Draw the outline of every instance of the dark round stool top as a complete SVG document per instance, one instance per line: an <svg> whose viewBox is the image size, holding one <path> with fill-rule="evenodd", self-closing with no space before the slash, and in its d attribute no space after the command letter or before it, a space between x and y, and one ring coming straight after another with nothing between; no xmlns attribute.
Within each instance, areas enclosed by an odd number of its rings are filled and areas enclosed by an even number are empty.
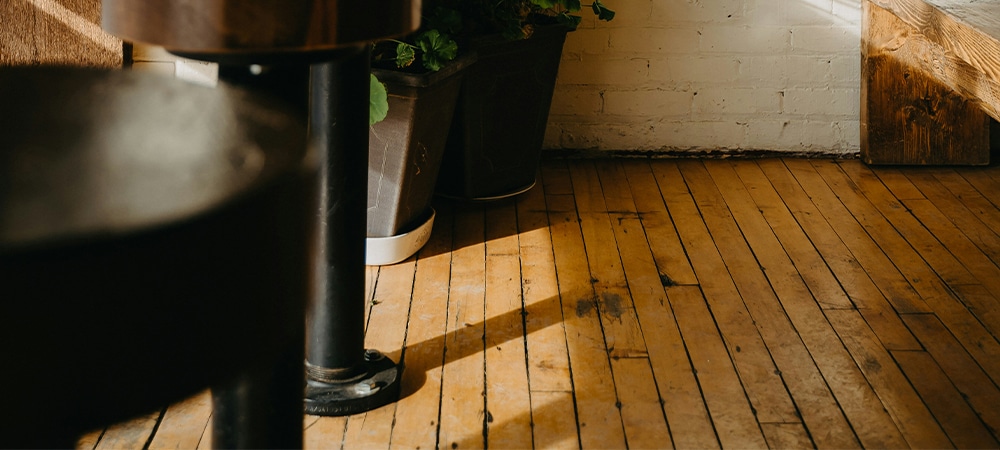
<svg viewBox="0 0 1000 450"><path fill-rule="evenodd" d="M242 55L250 62L261 63L269 58L331 51L344 46L363 44L375 40L410 33L419 26L420 2L416 0L265 0L240 1L216 0L102 0L102 26L111 33L125 40L161 45L171 52L208 60L229 60Z"/></svg>
<svg viewBox="0 0 1000 450"><path fill-rule="evenodd" d="M0 70L0 119L4 151L0 152L0 248L28 245L37 242L80 238L146 228L206 211L301 160L305 151L304 125L283 112L279 104L224 86L214 89L147 74L59 68L8 68Z"/></svg>
<svg viewBox="0 0 1000 450"><path fill-rule="evenodd" d="M71 446L79 433L162 407L208 386L215 386L290 354L301 371L305 298L308 287L308 243L315 211L315 165L305 147L305 127L278 104L223 85L214 89L147 74L59 68L0 68L0 327L0 424L0 448ZM293 405L301 409L300 386L291 383Z"/></svg>

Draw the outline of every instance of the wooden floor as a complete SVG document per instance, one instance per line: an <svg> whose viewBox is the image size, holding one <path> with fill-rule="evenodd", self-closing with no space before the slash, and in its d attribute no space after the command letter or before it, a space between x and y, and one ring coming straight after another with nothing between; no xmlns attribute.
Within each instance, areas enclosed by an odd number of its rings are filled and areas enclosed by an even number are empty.
<svg viewBox="0 0 1000 450"><path fill-rule="evenodd" d="M869 168L857 161L766 159L762 160L647 160L547 162L539 186L514 201L483 205L439 203L433 238L417 257L397 265L369 269L367 344L406 363L402 400L379 410L347 418L305 418L306 448L743 448L951 448L998 448L1000 420L1000 168ZM205 394L165 410L85 437L79 448L206 447L210 408Z"/></svg>

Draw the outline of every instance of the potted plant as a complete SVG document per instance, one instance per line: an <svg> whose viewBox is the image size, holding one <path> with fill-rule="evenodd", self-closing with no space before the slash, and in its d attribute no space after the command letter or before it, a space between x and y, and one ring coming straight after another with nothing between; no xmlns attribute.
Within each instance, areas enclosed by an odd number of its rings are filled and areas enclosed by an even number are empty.
<svg viewBox="0 0 1000 450"><path fill-rule="evenodd" d="M371 95L372 102L370 122L367 233L367 263L371 265L391 264L406 259L422 247L429 237L434 217L431 201L464 70L474 61L474 54L468 51L460 55L456 44L451 36L461 24L454 13L441 9L425 19L422 29L404 39L383 41L376 44L373 49Z"/></svg>
<svg viewBox="0 0 1000 450"><path fill-rule="evenodd" d="M435 4L459 11L463 22L460 44L477 52L477 62L466 73L446 148L437 190L440 195L470 200L486 200L509 197L528 190L534 185L546 126L564 41L567 33L579 25L581 18L578 14L584 7L579 0L436 0ZM615 13L597 0L588 6L599 20L611 21Z"/></svg>

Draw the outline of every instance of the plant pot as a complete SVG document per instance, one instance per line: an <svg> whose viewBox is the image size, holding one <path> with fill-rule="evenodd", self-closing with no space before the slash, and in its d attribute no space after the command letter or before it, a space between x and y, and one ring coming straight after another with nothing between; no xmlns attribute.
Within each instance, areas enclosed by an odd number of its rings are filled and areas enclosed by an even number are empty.
<svg viewBox="0 0 1000 450"><path fill-rule="evenodd" d="M368 264L374 265L394 263L406 259L422 246L429 234L428 222L433 218L431 203L447 137L465 69L476 59L472 53L456 59L437 72L416 74L384 69L371 70L387 86L389 109L386 119L370 127L367 226L368 239L383 239L379 242L397 242L391 237L420 236L423 242L414 243L403 239L398 250L392 250L394 244L386 251L378 252L384 256L369 257ZM410 233L419 229L427 232Z"/></svg>
<svg viewBox="0 0 1000 450"><path fill-rule="evenodd" d="M530 39L509 41L498 35L486 37L469 43L478 55L478 60L466 73L446 148L437 190L442 196L471 200L488 200L507 197L526 191L534 185L563 45L569 28L559 25L538 26Z"/></svg>

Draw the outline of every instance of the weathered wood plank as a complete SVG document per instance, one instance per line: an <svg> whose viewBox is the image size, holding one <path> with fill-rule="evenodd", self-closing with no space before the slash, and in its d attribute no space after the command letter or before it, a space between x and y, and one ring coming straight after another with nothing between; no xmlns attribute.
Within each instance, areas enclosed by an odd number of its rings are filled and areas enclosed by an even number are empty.
<svg viewBox="0 0 1000 450"><path fill-rule="evenodd" d="M938 61L936 75L945 80L948 85L961 92L968 91L982 99L995 118L1000 107L997 85L1000 86L1000 7L997 3L972 0L876 0L876 4L890 11L928 40L944 49L948 54L981 75L974 77L963 71L951 71L949 65L959 63Z"/></svg>
<svg viewBox="0 0 1000 450"><path fill-rule="evenodd" d="M534 449L579 449L580 445L577 433L577 424L575 418L573 392L551 391L533 391L531 398L532 402L533 440Z"/></svg>
<svg viewBox="0 0 1000 450"><path fill-rule="evenodd" d="M531 409L523 314L521 270L515 204L511 202L503 202L486 207L486 267L485 316L487 321L485 342L487 429L487 446L495 448L528 448L532 446Z"/></svg>
<svg viewBox="0 0 1000 450"><path fill-rule="evenodd" d="M799 334L809 350L844 414L850 422L862 445L867 448L877 448L885 445L883 429L895 428L877 396L871 388L827 320L817 306L824 306L818 295L814 294L819 305L810 306L804 302L798 301L793 303L796 307L785 307ZM750 191L757 206L771 225L775 233L781 240L788 234L805 233L798 226L773 187L756 164L735 163L734 167ZM793 245L783 246L791 253L791 248L811 245L808 238L804 237ZM807 279L805 272L810 267L796 264L803 272L803 278ZM871 289L879 296L876 286L871 285ZM810 434L817 435L817 430L810 430Z"/></svg>
<svg viewBox="0 0 1000 450"><path fill-rule="evenodd" d="M326 449L331 450L343 448L343 441L347 427L348 417L322 417L308 423L304 430L304 449L317 450Z"/></svg>
<svg viewBox="0 0 1000 450"><path fill-rule="evenodd" d="M480 448L485 446L485 425L486 421L484 371L484 328L485 272L484 215L481 207L468 206L456 211L454 221L451 279L449 287L448 317L441 394L441 415L438 442L439 447Z"/></svg>
<svg viewBox="0 0 1000 450"><path fill-rule="evenodd" d="M582 235L573 197L565 195L550 195L550 185L555 192L564 192L566 187L553 184L545 185L553 250L572 374L577 410L577 419L581 446L585 448L623 448L626 444L620 411L616 405L618 401L599 316L593 305L594 293ZM542 174L549 184L563 173L547 167Z"/></svg>
<svg viewBox="0 0 1000 450"><path fill-rule="evenodd" d="M667 206L673 214L687 219L677 222L678 232L687 249L697 274L705 273L702 287L675 286L666 289L701 385L707 406L716 428L722 446L766 446L756 420L779 421L794 411L785 391L778 386L781 382L770 359L759 361L762 342L708 233L676 163L666 162L654 166L654 172ZM731 401L740 396L747 398L751 404ZM709 296L712 309L710 313L706 300ZM749 412L752 404L756 414Z"/></svg>
<svg viewBox="0 0 1000 450"><path fill-rule="evenodd" d="M437 218L429 241L418 253L405 345L402 358L405 368L403 372L401 398L397 404L391 445L403 448L421 448L428 449L437 447L443 366L447 333L449 290L452 254L453 214L450 204L435 205Z"/></svg>
<svg viewBox="0 0 1000 450"><path fill-rule="evenodd" d="M995 379L991 382L990 377L981 369L964 349L966 345L960 342L946 329L938 318L932 315L910 315L903 317L907 324L925 344L927 350L955 386L984 423L995 432L1000 429L1000 413L994 405L1000 404L1000 391L997 387Z"/></svg>
<svg viewBox="0 0 1000 450"><path fill-rule="evenodd" d="M671 437L656 388L649 362L647 358L620 358L613 361L617 388L619 395L624 428L630 448L643 448L672 449Z"/></svg>
<svg viewBox="0 0 1000 450"><path fill-rule="evenodd" d="M884 273L877 270L869 271L855 255L859 252L874 269L888 260L867 261L878 256L864 253L868 251L882 251L863 243L863 231L857 230L857 223L841 222L842 218L851 221L850 217L840 217L845 213L842 209L832 210L834 221L827 220L824 211L837 208L838 201L821 180L807 165L802 165L798 175L793 174L789 166L792 161L765 160L757 162L795 218L801 225L849 295L851 299L887 348L894 349L921 349L920 345L902 323L880 286L889 284L882 279ZM819 184L807 192L796 176L806 179L805 184ZM847 240L841 239L841 233L845 233ZM815 194L816 204L812 199Z"/></svg>
<svg viewBox="0 0 1000 450"><path fill-rule="evenodd" d="M892 352L892 355L916 389L921 397L957 448L997 448L999 444L969 405L963 401L961 395L931 356L924 352L906 351Z"/></svg>
<svg viewBox="0 0 1000 450"><path fill-rule="evenodd" d="M609 214L603 220L610 220L615 249L599 249L595 251L618 254L620 266L618 271L603 273L592 270L592 274L598 279L613 277L621 280L635 316L635 327L643 341L643 352L613 353L612 365L622 405L622 415L629 445L641 448L653 447L668 448L671 444L671 437L664 414L663 399L658 395L659 387L651 373L650 361L642 356L649 354L649 348L645 345L646 339L656 339L640 327L638 300L647 302L642 309L648 312L650 308L663 307L665 298L638 216L625 171L617 161L597 163L597 172ZM649 287L659 294L659 301L652 305L647 295ZM634 239L638 241L632 248L636 253L628 253L629 246L623 246L623 241ZM646 274L642 285L632 277L640 277L640 270ZM640 255L647 255L640 268L637 263ZM657 346L663 345L659 340L650 340Z"/></svg>
<svg viewBox="0 0 1000 450"><path fill-rule="evenodd" d="M745 390L715 321L700 289L696 286L676 286L667 288L667 294L686 344L700 386L721 447L726 448L766 448L766 442Z"/></svg>
<svg viewBox="0 0 1000 450"><path fill-rule="evenodd" d="M805 191L812 198L816 206L850 250L857 260L876 283L898 313L908 313L929 312L928 308L904 274L897 270L887 252L893 249L885 249L871 238L869 231L880 232L880 228L872 225L867 218L878 221L882 217L871 211L859 211L863 215L856 217L844 202L857 200L861 196L854 192L857 188L846 182L834 185L828 185L829 180L816 170L824 166L814 166L810 161L800 160L787 160L786 164ZM891 227L887 227L886 233L894 232ZM918 257L914 263L923 263ZM904 247L898 247L900 252L904 252Z"/></svg>
<svg viewBox="0 0 1000 450"><path fill-rule="evenodd" d="M941 44L949 44L955 40L967 40L958 34L967 30L951 28L952 20L920 0L887 0L876 3L865 0L863 4L861 115L861 158L870 164L987 164L989 160L989 117L984 110L1000 118L1000 84L972 66ZM918 23L914 26L905 22L898 15L914 19Z"/></svg>
<svg viewBox="0 0 1000 450"><path fill-rule="evenodd" d="M939 317L991 374L996 374L1000 369L1000 345L943 283L941 277L949 277L976 283L948 251L941 248L937 240L926 231L926 225L916 223L912 215L907 214L899 207L893 208L894 202L880 182L855 163L842 166L854 173L859 184L853 183L844 171L838 169L839 163L817 166L825 180L838 191L838 195L850 212L862 222L873 238L888 255L924 301L925 305ZM895 222L890 224L882 215L876 213L870 199L884 205L883 209ZM906 234L912 244L903 239L901 232ZM928 201L913 200L909 203L919 203Z"/></svg>
<svg viewBox="0 0 1000 450"><path fill-rule="evenodd" d="M844 448L860 446L817 365L816 359L806 346L812 342L818 350L831 350L830 339L836 336L769 225L762 216L732 166L726 161L707 161L705 165L719 191L701 193L717 202L726 204L735 222L721 222L714 224L714 235L733 235L741 231L749 247L731 241L721 250L730 268L740 259L745 268L756 262L762 270L739 270L732 274L744 298L754 298L747 303L795 402L797 407L817 446L823 448ZM816 331L825 331L827 335L816 335Z"/></svg>
<svg viewBox="0 0 1000 450"><path fill-rule="evenodd" d="M168 449L184 450L197 448L206 428L210 425L210 418L212 414L212 399L210 391L206 390L181 402L171 405L164 414L157 429L156 433L150 444L149 449L153 450Z"/></svg>
<svg viewBox="0 0 1000 450"><path fill-rule="evenodd" d="M370 305L365 337L365 347L382 351L394 361L399 362L404 341L414 278L415 264L414 258L409 258L399 264L380 266ZM344 438L344 448L363 448L388 447L392 435L393 419L396 407L394 402L377 409L349 417Z"/></svg>
<svg viewBox="0 0 1000 450"><path fill-rule="evenodd" d="M155 428L161 417L162 411L155 411L108 427L95 447L96 450L114 450L132 448L144 448L152 436Z"/></svg>
<svg viewBox="0 0 1000 450"><path fill-rule="evenodd" d="M732 164L736 174L747 188L750 198L745 200L752 201L786 253L794 267L792 268L806 285L817 303L824 309L842 309L854 307L845 288L841 286L832 270L815 247L806 233L795 219L768 179L756 164Z"/></svg>
<svg viewBox="0 0 1000 450"><path fill-rule="evenodd" d="M907 380L888 352L880 343L861 317L856 312L847 310L833 310L825 312L831 323L880 398L899 430L888 428L883 430L886 444L882 448L951 448L952 444ZM899 436L900 432L906 443L897 440Z"/></svg>
<svg viewBox="0 0 1000 450"><path fill-rule="evenodd" d="M643 372L634 372L635 366L626 360L633 358L645 358L647 354L646 346L626 281L609 211L616 211L615 216L625 215L634 218L634 207L626 184L602 179L600 173L618 165L608 161L569 164L580 220L580 227L584 241L590 243L584 247L595 294L593 307L599 312L607 350L611 358L612 374L620 406L627 400L633 405L629 408L619 407L627 441L649 444L663 440L662 435L669 437L658 398L648 394L656 392L655 382ZM651 419L648 411L653 408L660 412ZM638 392L645 392L645 397L637 398L633 395ZM658 416L658 427L650 426Z"/></svg>
<svg viewBox="0 0 1000 450"><path fill-rule="evenodd" d="M656 344L646 347L663 408L670 428L673 441L677 448L714 448L719 445L682 338L665 292L646 236L642 232L645 226L636 218L622 218L614 228L628 284L645 339Z"/></svg>
<svg viewBox="0 0 1000 450"><path fill-rule="evenodd" d="M804 449L815 448L813 441L803 424L799 423L782 424L776 423L760 424L767 441L769 448L780 449Z"/></svg>
<svg viewBox="0 0 1000 450"><path fill-rule="evenodd" d="M563 325L562 308L560 304L558 283L549 226L548 214L545 209L545 190L537 187L517 199L517 216L519 235L519 250L521 265L522 290L525 312L524 320L528 358L528 368L532 392L572 392L572 385L566 339L566 331ZM536 441L541 437L537 431L535 436ZM532 408L537 404L533 399Z"/></svg>
<svg viewBox="0 0 1000 450"><path fill-rule="evenodd" d="M730 353L736 364L761 423L792 423L801 421L800 413L795 406L781 373L785 370L774 353L788 350L788 346L772 340L776 347L768 350L768 338L781 338L775 332L778 323L788 324L782 311L764 306L765 302L775 303L773 289L755 275L760 275L760 267L746 248L744 239L701 162L688 161L678 163L696 206L704 218L704 223L690 224L679 230L693 252L692 261L701 281L702 288L730 348ZM745 278L746 274L753 274L752 280Z"/></svg>
<svg viewBox="0 0 1000 450"><path fill-rule="evenodd" d="M120 68L123 63L123 49L121 40L101 29L101 2L92 0L70 0L48 1L26 0L5 0L0 5L0 15L3 19L3 25L0 29L0 66L21 65L66 65L111 68Z"/></svg>
<svg viewBox="0 0 1000 450"><path fill-rule="evenodd" d="M625 170L636 208L645 231L647 242L661 275L661 284L697 284L697 279L673 224L673 219L667 210L648 162L623 161L622 165Z"/></svg>

